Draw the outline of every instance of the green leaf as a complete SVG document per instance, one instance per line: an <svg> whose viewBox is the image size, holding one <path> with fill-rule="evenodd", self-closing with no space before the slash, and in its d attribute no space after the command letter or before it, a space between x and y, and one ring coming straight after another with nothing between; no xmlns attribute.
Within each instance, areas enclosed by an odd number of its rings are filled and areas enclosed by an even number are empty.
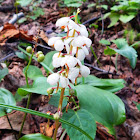
<svg viewBox="0 0 140 140"><path fill-rule="evenodd" d="M39 77L44 77L44 75L43 75L41 70L37 67L32 65L30 65L27 72L27 76L31 79L34 80ZM27 66L23 69L23 70L24 75L27 67Z"/></svg>
<svg viewBox="0 0 140 140"><path fill-rule="evenodd" d="M46 118L53 120L54 120L53 116L40 112L25 108L16 106L9 105L0 103L0 107L9 108L11 109L20 111L34 115L35 115ZM63 124L69 125L69 126L74 128L84 134L90 139L93 140L88 134L88 133L83 130L75 125L65 120L60 118L59 121L60 122L65 123Z"/></svg>
<svg viewBox="0 0 140 140"><path fill-rule="evenodd" d="M112 42L116 44L119 49L114 49L116 52L125 57L129 59L131 67L134 69L136 65L137 59L137 53L135 49L128 45L127 41L126 40L122 38L123 39L112 40Z"/></svg>
<svg viewBox="0 0 140 140"><path fill-rule="evenodd" d="M135 104L138 110L140 111L140 104L134 101L133 101Z"/></svg>
<svg viewBox="0 0 140 140"><path fill-rule="evenodd" d="M84 79L85 84L86 84L97 87L101 89L107 90L111 92L115 92L123 88L124 86L125 81L122 79L101 79L96 77L92 75L90 75ZM78 78L77 82L80 83L82 83L82 78Z"/></svg>
<svg viewBox="0 0 140 140"><path fill-rule="evenodd" d="M60 91L56 93L58 94L52 94L54 95L50 98L49 103L49 104L54 106L57 107L58 107L59 103L60 96L60 92ZM67 104L67 98L65 96L63 100L62 108L66 106Z"/></svg>
<svg viewBox="0 0 140 140"><path fill-rule="evenodd" d="M9 73L8 68L5 68L1 70L0 68L0 83L2 79Z"/></svg>
<svg viewBox="0 0 140 140"><path fill-rule="evenodd" d="M28 5L33 1L31 0L25 0L27 1L23 0L16 0L16 2L22 6L26 6Z"/></svg>
<svg viewBox="0 0 140 140"><path fill-rule="evenodd" d="M95 120L103 125L108 128L110 134L111 134L115 135L115 131L114 126L117 125L118 125L124 122L126 118L125 115L125 107L123 103L120 98L110 92L103 90L87 85L79 85L74 88L76 89L79 101L80 108L86 110L92 114Z"/></svg>
<svg viewBox="0 0 140 140"><path fill-rule="evenodd" d="M86 132L88 132L89 136L93 139L95 138L96 130L96 125L93 115L87 111L83 109L81 109L77 111L69 110L68 109L68 113L65 112L62 117L64 119L73 124L77 126ZM71 140L87 140L88 138L83 134L78 131L75 131L75 129L63 123L62 122L62 127L65 128Z"/></svg>
<svg viewBox="0 0 140 140"><path fill-rule="evenodd" d="M10 105L16 105L16 102L11 92L3 88L0 88L0 103L4 103ZM7 109L0 107L0 117L5 115L5 112L9 113L13 110L11 109Z"/></svg>
<svg viewBox="0 0 140 140"><path fill-rule="evenodd" d="M23 54L25 53L19 52L14 53L20 58L25 60L28 61L29 60L27 56L28 55Z"/></svg>
<svg viewBox="0 0 140 140"><path fill-rule="evenodd" d="M104 50L104 54L107 55L111 56L117 53L114 51L114 50L107 46L108 47Z"/></svg>
<svg viewBox="0 0 140 140"><path fill-rule="evenodd" d="M44 134L37 133L35 134L31 134L25 135L18 140L54 140L52 138L42 135Z"/></svg>
<svg viewBox="0 0 140 140"><path fill-rule="evenodd" d="M26 20L27 22L27 18L25 17L24 17L18 20L19 25L20 24L25 22Z"/></svg>
<svg viewBox="0 0 140 140"><path fill-rule="evenodd" d="M102 39L98 42L105 45L110 45L110 41Z"/></svg>
<svg viewBox="0 0 140 140"><path fill-rule="evenodd" d="M133 19L135 16L136 15L121 15L119 19L121 21L124 23L126 23Z"/></svg>
<svg viewBox="0 0 140 140"><path fill-rule="evenodd" d="M17 90L20 90L20 93L22 89L23 91L21 92L27 91L28 92L40 94L45 95L49 95L47 94L47 90L50 86L47 82L47 78L45 77L39 77L35 79L33 83L33 86L29 88L20 88Z"/></svg>
<svg viewBox="0 0 140 140"><path fill-rule="evenodd" d="M54 68L52 64L52 59L53 55L58 51L51 51L45 55L45 59L44 59L43 63L48 66L52 71Z"/></svg>
<svg viewBox="0 0 140 140"><path fill-rule="evenodd" d="M111 13L109 16L111 21L110 25L107 27L109 28L115 25L119 19L120 15L121 14L115 13Z"/></svg>

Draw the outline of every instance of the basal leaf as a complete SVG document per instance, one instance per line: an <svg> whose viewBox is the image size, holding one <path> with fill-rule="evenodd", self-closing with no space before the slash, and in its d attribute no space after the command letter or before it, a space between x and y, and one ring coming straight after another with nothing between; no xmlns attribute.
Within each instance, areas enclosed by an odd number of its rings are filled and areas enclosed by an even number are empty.
<svg viewBox="0 0 140 140"><path fill-rule="evenodd" d="M34 80L39 77L44 77L41 70L37 67L36 66L30 65L27 72L27 75L29 78ZM27 66L23 69L23 70L24 75L27 67Z"/></svg>
<svg viewBox="0 0 140 140"><path fill-rule="evenodd" d="M43 95L47 95L47 90L50 86L47 82L47 78L45 77L39 77L35 79L33 83L33 86L29 88L20 88L20 90L21 90L33 93L42 94Z"/></svg>
<svg viewBox="0 0 140 140"><path fill-rule="evenodd" d="M107 55L111 56L117 53L112 49L107 46L108 47L104 50L104 54Z"/></svg>
<svg viewBox="0 0 140 140"><path fill-rule="evenodd" d="M109 26L107 27L109 28L115 25L119 19L120 15L121 14L115 13L114 12L109 15L111 22Z"/></svg>
<svg viewBox="0 0 140 140"><path fill-rule="evenodd" d="M102 39L98 42L105 45L110 45L110 42L107 40Z"/></svg>
<svg viewBox="0 0 140 140"><path fill-rule="evenodd" d="M128 45L127 41L124 39L119 39L111 41L116 44L119 49L114 49L116 52L125 57L129 59L131 67L134 68L135 68L137 60L137 54L136 50L132 47Z"/></svg>
<svg viewBox="0 0 140 140"><path fill-rule="evenodd" d="M103 125L108 128L109 132L110 133L114 135L115 135L115 131L114 126L117 125L118 125L124 122L126 118L125 115L125 108L123 103L120 98L110 92L96 88L92 86L86 85L79 85L74 88L76 89L79 101L80 108L86 110L92 114L95 120Z"/></svg>
<svg viewBox="0 0 140 140"><path fill-rule="evenodd" d="M50 52L45 55L45 59L44 59L43 63L48 66L52 71L54 68L52 65L52 59L53 55L58 51L52 51Z"/></svg>
<svg viewBox="0 0 140 140"><path fill-rule="evenodd" d="M8 68L5 68L1 70L0 68L0 83L1 81L8 73Z"/></svg>
<svg viewBox="0 0 140 140"><path fill-rule="evenodd" d="M3 88L0 88L0 103L2 103L10 105L16 105L16 102L11 92ZM0 117L5 115L5 112L9 113L13 110L12 109L4 108L0 107Z"/></svg>
<svg viewBox="0 0 140 140"><path fill-rule="evenodd" d="M125 81L122 79L101 79L96 77L92 75L90 75L84 79L84 82L85 84L97 87L101 89L103 89L107 90L111 92L115 92L123 88L124 86ZM80 83L82 83L82 78L78 78L77 82Z"/></svg>
<svg viewBox="0 0 140 140"><path fill-rule="evenodd" d="M121 21L124 23L126 23L133 19L135 16L136 15L121 15L119 19Z"/></svg>
<svg viewBox="0 0 140 140"><path fill-rule="evenodd" d="M62 117L65 121L66 120L71 123L79 127L83 130L87 132L92 139L94 139L96 132L96 125L93 115L87 111L83 109L81 109L77 111L69 110L68 109L68 113L65 112ZM62 127L66 129L67 133L69 136L71 140L88 140L88 139L85 135L78 131L75 131L75 129L63 123L62 122Z"/></svg>
<svg viewBox="0 0 140 140"><path fill-rule="evenodd" d="M31 134L25 135L18 140L52 140L52 138L42 135L44 134L37 133L35 134Z"/></svg>

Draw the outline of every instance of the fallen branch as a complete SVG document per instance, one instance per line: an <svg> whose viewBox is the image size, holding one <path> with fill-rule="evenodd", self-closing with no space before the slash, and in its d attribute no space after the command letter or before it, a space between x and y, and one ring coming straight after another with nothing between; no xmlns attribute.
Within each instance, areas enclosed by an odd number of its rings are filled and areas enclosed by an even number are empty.
<svg viewBox="0 0 140 140"><path fill-rule="evenodd" d="M99 68L89 64L85 63L84 62L85 65L90 67L94 69L103 73L104 74L108 74L120 76L119 75L118 73L113 73Z"/></svg>

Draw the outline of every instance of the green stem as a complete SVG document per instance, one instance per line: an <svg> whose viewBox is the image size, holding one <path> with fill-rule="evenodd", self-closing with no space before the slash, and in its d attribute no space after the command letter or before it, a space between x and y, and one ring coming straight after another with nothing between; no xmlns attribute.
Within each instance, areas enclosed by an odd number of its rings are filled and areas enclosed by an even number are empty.
<svg viewBox="0 0 140 140"><path fill-rule="evenodd" d="M6 117L9 124L11 128L11 130L12 130L16 140L17 140L16 134L14 134L14 130L11 123L7 113L5 110Z"/></svg>
<svg viewBox="0 0 140 140"><path fill-rule="evenodd" d="M63 100L65 88L62 88L61 91L59 102L58 109L58 111L60 111L61 113ZM58 119L56 120L55 121L55 127L56 127L54 132L54 136L53 140L56 140L57 131L59 126L59 119Z"/></svg>
<svg viewBox="0 0 140 140"><path fill-rule="evenodd" d="M116 55L115 66L117 72L118 72L117 63L118 58L118 54Z"/></svg>
<svg viewBox="0 0 140 140"><path fill-rule="evenodd" d="M111 57L110 55L109 64L109 68L108 72L110 72L111 62Z"/></svg>
<svg viewBox="0 0 140 140"><path fill-rule="evenodd" d="M72 99L76 107L78 106L73 96Z"/></svg>
<svg viewBox="0 0 140 140"><path fill-rule="evenodd" d="M92 45L90 48L94 56L97 61L98 64L100 64L100 63L92 47Z"/></svg>
<svg viewBox="0 0 140 140"><path fill-rule="evenodd" d="M25 71L25 76L27 88L29 88L28 78L27 73L28 70L32 60L34 52L33 51L29 61ZM25 113L24 116L21 126L18 137L18 140L21 136L21 135L24 125L26 119L27 113ZM29 93L29 94L26 107L28 109L30 104L31 98L32 93Z"/></svg>
<svg viewBox="0 0 140 140"><path fill-rule="evenodd" d="M66 133L66 131L65 129L60 138L60 140L64 140L63 139Z"/></svg>

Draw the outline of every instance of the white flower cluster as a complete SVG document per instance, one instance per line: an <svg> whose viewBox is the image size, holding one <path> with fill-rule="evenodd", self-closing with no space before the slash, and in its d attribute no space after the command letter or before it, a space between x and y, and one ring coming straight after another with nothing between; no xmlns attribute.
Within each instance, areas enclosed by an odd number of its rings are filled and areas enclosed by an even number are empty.
<svg viewBox="0 0 140 140"><path fill-rule="evenodd" d="M67 36L65 37L53 37L49 39L48 44L48 45L53 46L54 46L55 50L59 51L59 52L54 54L52 63L55 68L61 67L62 68L59 72L52 74L47 78L47 82L51 85L59 84L60 81L60 85L62 88L66 88L69 84L69 82L75 83L77 78L79 75L80 73L83 77L87 77L90 73L90 69L82 64L81 61L85 59L85 56L89 54L89 52L87 48L91 46L92 42L88 37L88 32L85 26L84 25L75 23L70 17L64 17L57 20L56 25L57 27L61 27L63 29L67 32Z"/></svg>

